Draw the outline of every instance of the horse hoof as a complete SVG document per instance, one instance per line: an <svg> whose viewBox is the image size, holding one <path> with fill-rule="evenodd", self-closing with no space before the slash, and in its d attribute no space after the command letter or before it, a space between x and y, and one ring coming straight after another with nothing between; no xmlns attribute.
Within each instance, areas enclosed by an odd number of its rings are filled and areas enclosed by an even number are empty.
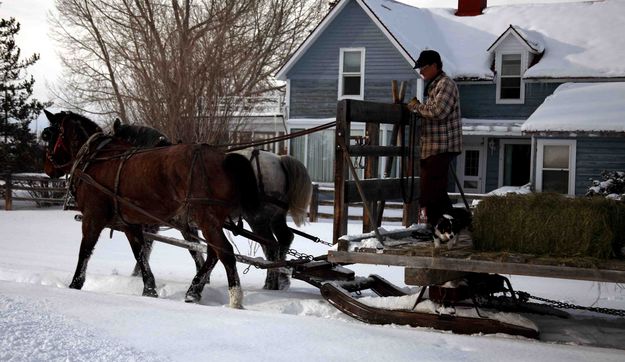
<svg viewBox="0 0 625 362"><path fill-rule="evenodd" d="M82 288L82 283L74 282L72 282L69 286L69 288L79 290Z"/></svg>
<svg viewBox="0 0 625 362"><path fill-rule="evenodd" d="M158 294L155 289L144 289L143 294L141 295L148 297L152 297L157 298L158 296Z"/></svg>
<svg viewBox="0 0 625 362"><path fill-rule="evenodd" d="M201 299L201 295L196 293L188 292L185 297L185 302L188 303L199 303L200 299Z"/></svg>

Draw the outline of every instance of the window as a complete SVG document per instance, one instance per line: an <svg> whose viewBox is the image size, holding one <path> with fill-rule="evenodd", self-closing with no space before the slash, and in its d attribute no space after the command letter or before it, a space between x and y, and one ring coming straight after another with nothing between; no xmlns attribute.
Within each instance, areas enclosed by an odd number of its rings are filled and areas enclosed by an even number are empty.
<svg viewBox="0 0 625 362"><path fill-rule="evenodd" d="M364 68L365 52L364 48L352 49L352 48L340 50L339 82L338 97L340 99L350 98L353 99L364 99Z"/></svg>
<svg viewBox="0 0 625 362"><path fill-rule="evenodd" d="M571 195L575 195L575 186L574 182L575 178L576 140L538 140L537 145L537 164L536 189L541 192L553 192Z"/></svg>
<svg viewBox="0 0 625 362"><path fill-rule="evenodd" d="M522 54L499 54L498 59L497 99L497 103L524 103L524 84L522 80L522 76L524 71Z"/></svg>

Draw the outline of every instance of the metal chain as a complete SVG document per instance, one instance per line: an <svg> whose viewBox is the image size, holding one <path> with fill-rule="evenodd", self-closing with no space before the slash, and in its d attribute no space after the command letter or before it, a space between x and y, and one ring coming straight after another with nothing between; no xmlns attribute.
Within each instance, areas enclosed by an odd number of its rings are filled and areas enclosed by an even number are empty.
<svg viewBox="0 0 625 362"><path fill-rule="evenodd" d="M312 255L299 252L297 250L293 249L289 249L287 252L287 254L292 256L298 259L302 259L311 261L314 260L314 256L312 256Z"/></svg>
<svg viewBox="0 0 625 362"><path fill-rule="evenodd" d="M614 309L598 307L589 307L581 306L563 302L540 297L534 296L526 292L516 291L517 295L522 299L533 299L541 301L560 309L566 309L585 310L603 314L613 315L623 317L625 317L625 310Z"/></svg>
<svg viewBox="0 0 625 362"><path fill-rule="evenodd" d="M332 243L324 241L318 238L315 239L311 241L313 241L313 242L332 247L333 245Z"/></svg>

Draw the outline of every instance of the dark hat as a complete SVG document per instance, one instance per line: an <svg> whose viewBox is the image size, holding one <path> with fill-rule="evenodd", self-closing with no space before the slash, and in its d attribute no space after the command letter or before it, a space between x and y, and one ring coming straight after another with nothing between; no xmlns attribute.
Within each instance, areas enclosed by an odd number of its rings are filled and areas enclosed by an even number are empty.
<svg viewBox="0 0 625 362"><path fill-rule="evenodd" d="M438 64L440 69L442 66L442 62L439 53L433 50L425 50L420 53L420 55L415 64L414 69L420 68L425 66L428 65L436 63Z"/></svg>

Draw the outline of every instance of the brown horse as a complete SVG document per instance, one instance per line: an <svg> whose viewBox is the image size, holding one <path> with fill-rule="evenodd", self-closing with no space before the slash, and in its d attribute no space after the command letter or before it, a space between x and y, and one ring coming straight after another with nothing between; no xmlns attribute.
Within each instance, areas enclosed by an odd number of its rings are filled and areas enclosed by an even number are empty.
<svg viewBox="0 0 625 362"><path fill-rule="evenodd" d="M150 149L137 149L122 141L101 134L101 130L95 123L84 117L71 112L62 112L55 114L44 111L51 124L44 132L43 137L48 143L46 172L52 177L68 173L71 177L70 190L75 197L77 208L83 215L82 231L83 235L76 270L69 288L81 289L85 281L87 264L102 230L109 227L123 231L127 236L135 258L141 269L144 285L143 296L157 296L154 278L144 251L143 225L157 224L164 225L171 224L174 219L193 221L201 230L209 247L208 260L194 278L187 294L187 300L198 300L210 271L217 259L223 263L227 274L231 307L241 308L242 293L233 250L222 231L225 219L237 209L251 213L260 203L252 167L246 157L231 154L227 155L206 145L182 144Z"/></svg>

